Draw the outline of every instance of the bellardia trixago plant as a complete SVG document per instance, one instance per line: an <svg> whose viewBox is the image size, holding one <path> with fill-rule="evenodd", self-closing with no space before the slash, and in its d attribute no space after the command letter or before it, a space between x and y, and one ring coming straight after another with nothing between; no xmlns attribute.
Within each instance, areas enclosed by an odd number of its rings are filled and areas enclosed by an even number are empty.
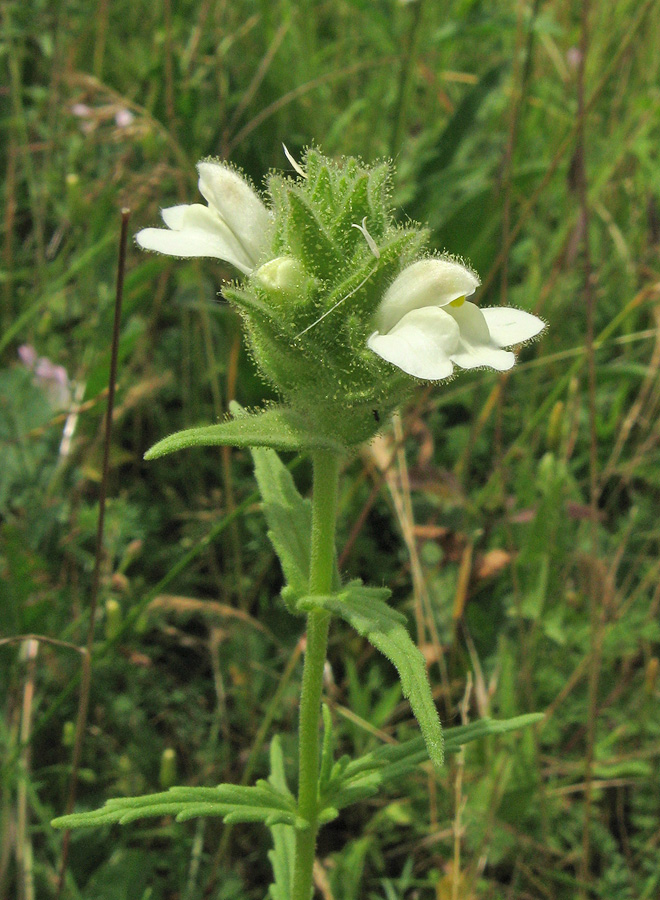
<svg viewBox="0 0 660 900"><path fill-rule="evenodd" d="M335 530L339 468L346 451L373 436L386 416L403 402L418 382L446 379L458 369L481 367L507 371L515 362L514 354L504 349L538 335L545 323L524 311L506 308L480 309L468 299L480 284L477 275L455 258L431 256L423 250L427 232L414 224L397 225L389 208L390 168L386 163L367 168L353 158L336 163L309 149L301 165L295 163L296 179L272 173L263 199L239 173L221 161L199 163L199 188L207 203L168 207L162 213L166 229L146 228L135 237L142 248L180 257L211 257L232 264L244 277L222 291L243 315L255 364L281 395L283 404L248 414L235 406L233 419L180 432L160 441L145 455L151 459L189 446L232 445L251 448L271 541L279 557L286 582L281 595L291 613L307 616L307 638L300 704L297 797L290 790L278 737L271 742L271 777L252 786L182 787L144 797L110 800L103 809L56 819L57 827L131 821L144 816L174 815L180 820L202 815L220 815L226 822L261 821L271 829L274 842L272 900L310 900L317 830L346 806L372 794L429 757L437 768L443 764L443 738L422 655L408 636L404 616L388 605L389 590L342 580L336 565ZM421 737L384 747L358 760L334 756L332 715L323 707L323 741L320 745L319 717L329 624L333 617L341 618L367 639L397 667L403 690L420 725ZM312 506L299 495L290 474L274 451L278 449L312 452L314 477ZM444 753L478 736L514 728L533 720L534 716L504 722L482 721L445 733Z"/></svg>

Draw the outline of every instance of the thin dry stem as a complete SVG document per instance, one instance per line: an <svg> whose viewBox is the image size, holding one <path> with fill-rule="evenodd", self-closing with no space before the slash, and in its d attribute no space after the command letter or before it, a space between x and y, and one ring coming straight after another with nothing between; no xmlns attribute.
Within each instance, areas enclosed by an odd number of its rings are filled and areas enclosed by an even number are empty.
<svg viewBox="0 0 660 900"><path fill-rule="evenodd" d="M105 420L105 435L103 453L102 478L100 488L94 571L90 596L89 617L86 645L86 659L91 661L95 628L103 551L105 508L109 475L111 442L119 341L128 227L130 212L125 208L121 214L117 279L110 366L108 398ZM83 668L71 772L65 810L67 815L74 809L77 790L78 776L87 721L91 683L91 664ZM65 878L70 838L70 829L64 833L56 899L60 898Z"/></svg>

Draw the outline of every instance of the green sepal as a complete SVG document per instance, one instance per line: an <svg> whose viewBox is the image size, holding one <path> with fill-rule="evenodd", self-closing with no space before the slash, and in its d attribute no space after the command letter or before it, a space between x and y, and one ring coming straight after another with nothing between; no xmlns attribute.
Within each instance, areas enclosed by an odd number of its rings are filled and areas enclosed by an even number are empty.
<svg viewBox="0 0 660 900"><path fill-rule="evenodd" d="M369 179L368 192L370 212L370 220L375 233L380 233L386 228L389 197L391 190L391 174L390 167L384 163L377 166L371 171Z"/></svg>
<svg viewBox="0 0 660 900"><path fill-rule="evenodd" d="M361 310L366 313L371 300L374 285L378 285L377 292L379 296L384 292L386 285L398 275L401 268L401 259L412 255L420 241L419 233L401 228L391 232L379 247L380 257L377 261L372 255L365 255L364 260L343 280L338 283L327 295L324 301L328 308L332 308L346 297L350 298L350 308L353 312ZM336 323L330 319L329 325L336 328Z"/></svg>
<svg viewBox="0 0 660 900"><path fill-rule="evenodd" d="M324 279L332 279L342 265L342 260L325 228L307 201L299 193L297 188L291 187L288 192L287 238L293 255L299 258L309 273Z"/></svg>
<svg viewBox="0 0 660 900"><path fill-rule="evenodd" d="M274 406L258 412L227 420L218 424L196 427L177 432L159 441L146 452L144 458L149 461L176 451L193 447L226 445L244 448L265 447L288 451L299 451L325 449L341 450L340 445L331 438L307 428L304 418L286 407Z"/></svg>
<svg viewBox="0 0 660 900"><path fill-rule="evenodd" d="M337 236L342 236L344 244L352 248L358 244L369 253L364 237L357 229L351 226L361 224L363 218L366 217L366 228L377 242L381 236L381 229L375 230L374 224L371 220L368 198L368 189L370 174L365 173L358 177L347 196L342 209L336 221L333 225L334 231Z"/></svg>
<svg viewBox="0 0 660 900"><path fill-rule="evenodd" d="M307 176L307 182L311 190L315 190L318 179L324 177L329 178L328 167L328 161L319 150L313 147L308 147L303 156L302 164Z"/></svg>
<svg viewBox="0 0 660 900"><path fill-rule="evenodd" d="M442 729L430 688L423 656L408 634L405 617L390 607L384 600L392 593L387 588L374 588L365 586L359 581L354 581L345 586L339 593L331 596L309 596L298 601L298 608L307 611L317 608L322 608L343 619L391 661L398 671L404 695L408 700L420 726L429 757L435 766L439 768L443 765L443 742Z"/></svg>
<svg viewBox="0 0 660 900"><path fill-rule="evenodd" d="M219 816L228 824L260 821L271 827L278 824L292 826L299 829L307 827L309 823L297 814L294 798L265 781L258 781L254 787L226 784L214 788L194 787L174 787L165 792L131 798L118 798L110 800L100 809L83 813L76 813L54 819L51 824L55 828L91 827L109 824L126 824L142 818L172 815L179 822L202 816Z"/></svg>
<svg viewBox="0 0 660 900"><path fill-rule="evenodd" d="M318 170L318 175L310 185L312 201L325 207L331 209L334 204L332 185L328 170L324 165ZM308 171L308 175L311 181L312 176Z"/></svg>

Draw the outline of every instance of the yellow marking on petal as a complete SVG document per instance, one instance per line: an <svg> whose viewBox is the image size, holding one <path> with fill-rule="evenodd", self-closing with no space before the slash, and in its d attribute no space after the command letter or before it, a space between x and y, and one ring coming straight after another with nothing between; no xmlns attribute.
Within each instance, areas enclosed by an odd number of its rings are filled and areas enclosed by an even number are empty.
<svg viewBox="0 0 660 900"><path fill-rule="evenodd" d="M464 303L466 299L466 295L463 295L451 301L449 305L453 306L454 307L461 307Z"/></svg>

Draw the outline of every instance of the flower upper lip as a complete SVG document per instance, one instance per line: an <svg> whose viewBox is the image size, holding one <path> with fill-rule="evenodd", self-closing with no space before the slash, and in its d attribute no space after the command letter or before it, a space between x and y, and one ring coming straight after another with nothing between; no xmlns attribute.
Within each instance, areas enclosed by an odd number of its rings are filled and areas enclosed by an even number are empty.
<svg viewBox="0 0 660 900"><path fill-rule="evenodd" d="M515 354L502 349L533 338L544 329L545 323L537 317L518 309L503 307L481 309L464 298L473 294L479 284L477 275L455 260L432 258L415 262L402 271L384 294L375 316L376 329L367 340L368 347L379 356L413 376L427 380L438 380L451 376L455 365L466 369L486 366L503 372L515 364Z"/></svg>
<svg viewBox="0 0 660 900"><path fill-rule="evenodd" d="M209 205L185 204L163 209L161 214L167 228L145 228L136 235L136 242L143 248L179 257L214 257L228 262L245 274L252 272L268 248L271 228L271 214L259 196L243 177L228 166L219 162L206 161L198 163L199 189Z"/></svg>

